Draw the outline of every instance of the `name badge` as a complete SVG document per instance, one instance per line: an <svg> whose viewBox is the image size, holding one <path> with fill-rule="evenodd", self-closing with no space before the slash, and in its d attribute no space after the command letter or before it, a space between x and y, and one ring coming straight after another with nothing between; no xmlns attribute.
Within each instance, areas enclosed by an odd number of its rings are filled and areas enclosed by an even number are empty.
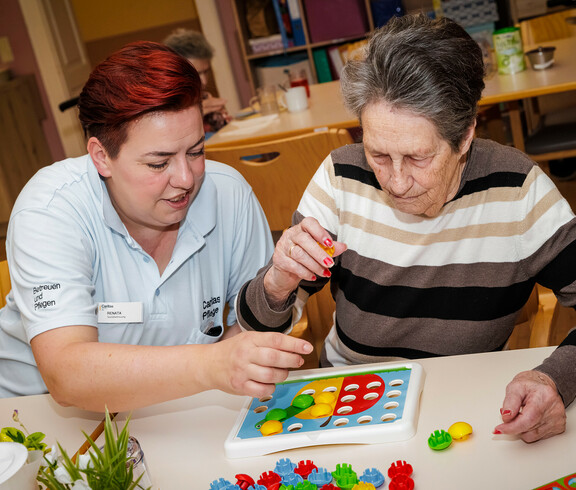
<svg viewBox="0 0 576 490"><path fill-rule="evenodd" d="M143 323L143 304L140 302L112 302L110 303L98 303L97 319L99 323Z"/></svg>

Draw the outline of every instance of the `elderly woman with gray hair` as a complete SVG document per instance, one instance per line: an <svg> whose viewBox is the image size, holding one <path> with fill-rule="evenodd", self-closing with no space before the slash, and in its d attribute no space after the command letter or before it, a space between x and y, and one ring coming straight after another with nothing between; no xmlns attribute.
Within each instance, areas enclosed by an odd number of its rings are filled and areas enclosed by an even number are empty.
<svg viewBox="0 0 576 490"><path fill-rule="evenodd" d="M371 37L364 59L346 64L341 79L344 102L361 120L364 142L335 150L326 158L311 181L293 217L293 226L282 234L270 263L245 285L238 296L241 327L254 330L289 331L306 299L329 282L336 304L333 326L325 341L320 365L331 366L503 350L514 328L516 318L537 282L553 290L564 305L576 305L576 218L552 182L535 163L518 150L475 137L477 105L484 87L482 54L478 45L457 23L445 18L432 20L422 15L394 18ZM565 431L565 407L576 397L576 330L541 365L517 375L508 386L501 410L502 422L493 432L519 435L527 443ZM318 244L333 248L332 255Z"/></svg>

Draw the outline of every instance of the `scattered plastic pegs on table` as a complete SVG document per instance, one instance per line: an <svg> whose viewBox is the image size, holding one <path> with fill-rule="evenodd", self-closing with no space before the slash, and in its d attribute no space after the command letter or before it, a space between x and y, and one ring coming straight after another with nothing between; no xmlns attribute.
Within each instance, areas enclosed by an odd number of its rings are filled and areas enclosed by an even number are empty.
<svg viewBox="0 0 576 490"><path fill-rule="evenodd" d="M448 432L451 436L454 441L463 441L469 438L473 431L472 426L465 422L456 422L449 427Z"/></svg>
<svg viewBox="0 0 576 490"><path fill-rule="evenodd" d="M297 465L287 458L283 458L278 460L275 466L274 472L278 474L279 476L283 477L288 474L293 473L293 472Z"/></svg>
<svg viewBox="0 0 576 490"><path fill-rule="evenodd" d="M362 475L359 479L362 482L370 483L375 487L380 487L385 483L385 479L383 474L378 469L374 468L369 468L371 469L366 469Z"/></svg>
<svg viewBox="0 0 576 490"><path fill-rule="evenodd" d="M338 464L335 471L332 474L336 483L340 489L349 490L353 488L358 482L358 478L356 473L352 469L351 465L346 463Z"/></svg>
<svg viewBox="0 0 576 490"><path fill-rule="evenodd" d="M364 482L360 480L359 482L352 487L352 490L375 490L376 487L371 483Z"/></svg>
<svg viewBox="0 0 576 490"><path fill-rule="evenodd" d="M222 490L232 485L233 484L229 481L223 478L219 478L219 479L213 481L210 486L210 490Z"/></svg>
<svg viewBox="0 0 576 490"><path fill-rule="evenodd" d="M327 469L323 468L318 468L312 470L307 479L318 487L331 483L333 478L331 473Z"/></svg>
<svg viewBox="0 0 576 490"><path fill-rule="evenodd" d="M411 476L413 472L412 466L405 461L399 460L391 464L388 470L388 477L393 478L399 475Z"/></svg>
<svg viewBox="0 0 576 490"><path fill-rule="evenodd" d="M389 490L414 490L414 481L408 476L401 474L391 479L389 486Z"/></svg>
<svg viewBox="0 0 576 490"><path fill-rule="evenodd" d="M447 432L443 430L435 430L428 439L428 444L431 449L439 451L439 450L443 450L449 447L452 443L452 436Z"/></svg>
<svg viewBox="0 0 576 490"><path fill-rule="evenodd" d="M289 474L288 474L283 477L282 478L282 484L285 486L291 486L295 487L300 483L304 481L303 477L293 472Z"/></svg>
<svg viewBox="0 0 576 490"><path fill-rule="evenodd" d="M269 489L276 484L276 488L280 487L281 482L281 478L276 472L270 471L262 474L259 479L257 483L263 485Z"/></svg>
<svg viewBox="0 0 576 490"><path fill-rule="evenodd" d="M246 490L251 486L255 484L254 480L249 475L245 474L239 474L235 475L236 480L236 485L242 489L242 490Z"/></svg>
<svg viewBox="0 0 576 490"><path fill-rule="evenodd" d="M312 461L308 460L303 460L298 463L298 466L294 469L294 473L295 473L301 476L305 479L309 477L308 476L313 470L317 468Z"/></svg>

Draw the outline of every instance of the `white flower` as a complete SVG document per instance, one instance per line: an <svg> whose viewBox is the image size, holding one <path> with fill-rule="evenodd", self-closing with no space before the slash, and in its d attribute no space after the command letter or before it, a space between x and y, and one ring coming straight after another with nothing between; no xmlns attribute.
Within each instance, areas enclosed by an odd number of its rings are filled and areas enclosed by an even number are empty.
<svg viewBox="0 0 576 490"><path fill-rule="evenodd" d="M65 468L61 467L59 467L54 471L54 475L58 482L64 484L69 484L73 483L71 477Z"/></svg>
<svg viewBox="0 0 576 490"><path fill-rule="evenodd" d="M90 490L90 486L85 482L82 480L76 480L73 485L71 490Z"/></svg>
<svg viewBox="0 0 576 490"><path fill-rule="evenodd" d="M83 470L90 467L91 465L91 459L89 455L90 454L82 454L78 456L78 466L80 470Z"/></svg>
<svg viewBox="0 0 576 490"><path fill-rule="evenodd" d="M55 463L58 459L59 455L59 452L57 446L53 445L50 452L45 455L45 457L48 461L51 464Z"/></svg>

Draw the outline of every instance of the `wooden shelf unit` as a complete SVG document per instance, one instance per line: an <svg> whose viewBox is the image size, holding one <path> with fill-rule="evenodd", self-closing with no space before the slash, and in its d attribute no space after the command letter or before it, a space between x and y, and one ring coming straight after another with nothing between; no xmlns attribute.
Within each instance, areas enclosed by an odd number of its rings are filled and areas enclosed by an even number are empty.
<svg viewBox="0 0 576 490"><path fill-rule="evenodd" d="M247 76L253 93L254 93L258 85L256 71L258 63L271 57L281 55L295 53L305 53L306 57L310 64L310 69L312 76L310 83L318 83L318 77L313 56L313 50L324 47L328 47L358 41L365 38L374 28L374 23L370 6L370 0L365 0L362 4L364 9L363 13L368 23L368 30L360 35L356 36L336 38L320 42L311 42L307 19L306 17L305 0L296 0L300 10L305 40L305 44L297 46L260 53L252 53L248 41L250 38L248 27L244 20L245 16L245 0L232 0L233 13L239 38L238 41L240 47Z"/></svg>

